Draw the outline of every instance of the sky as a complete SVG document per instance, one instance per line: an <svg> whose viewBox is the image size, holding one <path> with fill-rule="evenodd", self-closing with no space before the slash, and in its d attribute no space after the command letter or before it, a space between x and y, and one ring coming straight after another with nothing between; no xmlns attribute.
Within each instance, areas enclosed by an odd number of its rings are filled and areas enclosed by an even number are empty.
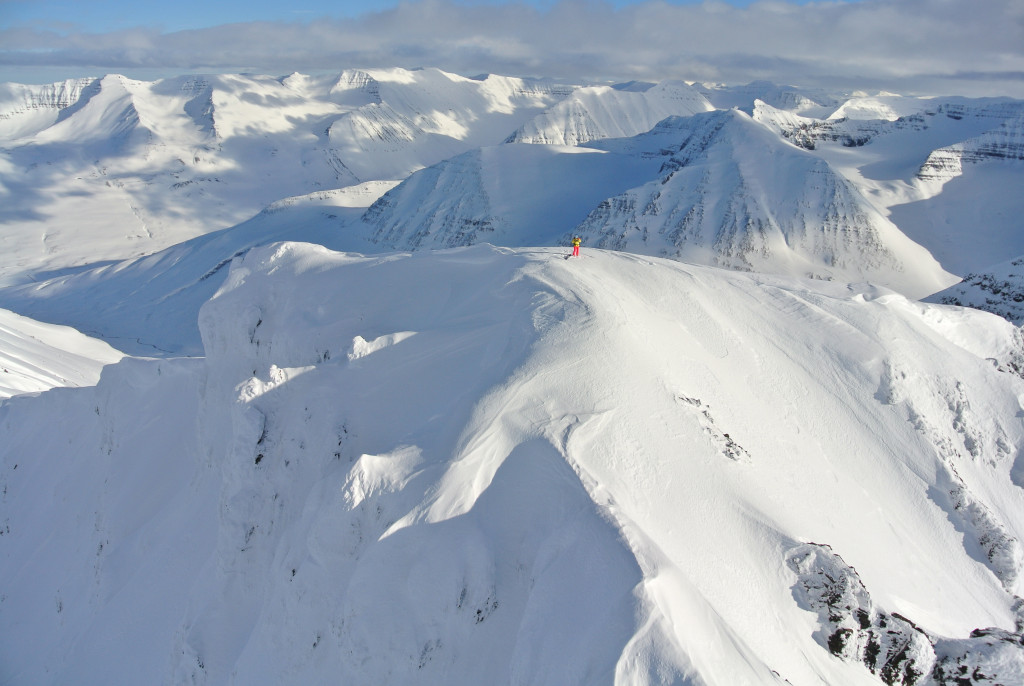
<svg viewBox="0 0 1024 686"><path fill-rule="evenodd" d="M737 84L761 79L792 85L923 94L1006 95L1024 98L1024 0L673 0L405 0L288 0L252 0L147 2L136 0L0 0L0 81L43 83L74 77L118 73L137 78L157 78L181 73L254 72L275 75L332 72L348 68L399 67L434 67L469 76L484 73L557 78L577 82L679 79Z"/></svg>

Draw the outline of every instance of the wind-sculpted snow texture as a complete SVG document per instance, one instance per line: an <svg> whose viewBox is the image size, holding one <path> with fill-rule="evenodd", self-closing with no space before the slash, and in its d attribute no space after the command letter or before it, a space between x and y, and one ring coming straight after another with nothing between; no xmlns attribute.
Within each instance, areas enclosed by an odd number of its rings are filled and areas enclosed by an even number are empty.
<svg viewBox="0 0 1024 686"><path fill-rule="evenodd" d="M145 683L600 684L904 684L1019 683L1024 664L1020 641L1021 537L1024 532L1024 381L1007 362L1022 355L1017 328L986 312L917 303L885 290L748 274L599 250L568 262L558 250L477 247L365 257L287 242L253 250L233 261L225 284L200 311L205 359L126 359L105 369L97 386L13 397L0 405L0 677L3 683Z"/></svg>

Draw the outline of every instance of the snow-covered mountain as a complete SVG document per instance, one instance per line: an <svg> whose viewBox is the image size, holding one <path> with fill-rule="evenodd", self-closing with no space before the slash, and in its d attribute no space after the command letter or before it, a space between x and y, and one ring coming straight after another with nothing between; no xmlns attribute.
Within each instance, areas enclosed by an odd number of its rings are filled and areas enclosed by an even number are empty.
<svg viewBox="0 0 1024 686"><path fill-rule="evenodd" d="M876 107L870 119L866 99L859 99L863 119L818 120L798 116L758 102L753 117L777 130L786 139L817 154L852 183L911 240L927 248L946 270L961 275L984 271L1011 256L1024 253L1024 238L1018 218L1024 214L1024 196L1018 191L1024 182L1024 164L1021 160L1021 120L1024 102L1004 99L969 100L962 98L916 99L890 97ZM897 103L906 114L894 117L886 112Z"/></svg>
<svg viewBox="0 0 1024 686"><path fill-rule="evenodd" d="M432 69L345 71L332 77L221 75L181 77L146 83L116 76L41 86L6 85L0 89L0 191L4 198L3 252L18 255L18 264L0 264L0 283L12 283L38 272L145 255L199 235L238 224L278 199L370 181L400 179L413 171L482 145L499 143L522 124L572 92L570 87L499 76L470 79ZM87 245L76 239L83 231L92 237Z"/></svg>
<svg viewBox="0 0 1024 686"><path fill-rule="evenodd" d="M309 241L338 250L364 252L378 249L365 236L348 228L367 207L396 182L370 182L349 187L280 200L238 226L202 235L150 255L66 272L0 290L0 303L44 321L60 322L112 343L121 350L134 355L202 355L202 344L197 323L199 308L221 287L232 260L253 247L283 240Z"/></svg>
<svg viewBox="0 0 1024 686"><path fill-rule="evenodd" d="M831 92L821 89L810 89L791 86L782 86L766 81L755 81L741 86L709 83L697 83L693 86L717 109L740 109L750 114L759 101L778 109L798 115L823 119L827 119L852 98L849 94L838 92Z"/></svg>
<svg viewBox="0 0 1024 686"><path fill-rule="evenodd" d="M765 127L738 110L665 121L662 128L676 128L678 143L666 150L659 178L602 203L576 230L594 245L637 253L667 255L681 260L756 271L849 281L864 280L884 284L918 298L951 283L951 278L924 249L910 241L863 197L857 188L820 159L785 143Z"/></svg>
<svg viewBox="0 0 1024 686"><path fill-rule="evenodd" d="M566 230L584 219L593 206L654 174L658 163L638 156L578 147L510 144L472 151L416 173L376 201L363 216L364 231L384 249L410 249L455 247L487 242L502 245L550 245L562 242Z"/></svg>
<svg viewBox="0 0 1024 686"><path fill-rule="evenodd" d="M588 245L732 268L816 278L876 281L920 298L957 282L924 249L910 241L848 182L819 157L790 145L771 130L738 110L668 118L647 135L587 144L605 151L606 156L537 153L499 148L461 157L419 172L380 199L363 218L374 227L374 239L391 248L452 247L486 240L504 245L565 244L571 233L580 233ZM601 175L599 182L582 170Z"/></svg>
<svg viewBox="0 0 1024 686"><path fill-rule="evenodd" d="M633 84L619 88L606 86L581 88L549 110L520 127L506 142L536 143L554 145L581 145L593 140L627 137L649 131L660 121L670 116L686 116L715 109L707 99L691 86L679 81L665 81L657 84Z"/></svg>
<svg viewBox="0 0 1024 686"><path fill-rule="evenodd" d="M649 684L958 684L963 673L983 673L995 683L1018 683L1024 675L1020 599L1022 588L1024 381L1012 371L1024 356L1019 329L988 313L914 302L877 289L788 280L595 250L570 263L556 250L490 248L359 257L308 245L279 243L238 258L225 285L201 311L205 358L126 359L105 369L98 386L14 397L0 406L0 579L0 677L6 682L198 683Z"/></svg>
<svg viewBox="0 0 1024 686"><path fill-rule="evenodd" d="M738 87L671 82L578 87L496 76L469 79L442 72L363 69L326 76L197 75L147 83L114 76L0 90L0 683L397 684L951 685L1024 682L1024 335L1019 327L1019 260L990 267L1024 251L1020 101L831 93L756 82ZM582 258L564 259L572 232L586 236ZM923 294L996 312L913 301Z"/></svg>

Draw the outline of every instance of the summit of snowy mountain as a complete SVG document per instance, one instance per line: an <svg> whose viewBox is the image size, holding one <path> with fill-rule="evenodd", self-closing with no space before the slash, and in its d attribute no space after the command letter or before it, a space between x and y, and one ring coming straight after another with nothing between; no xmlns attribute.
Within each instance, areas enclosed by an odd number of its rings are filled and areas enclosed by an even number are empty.
<svg viewBox="0 0 1024 686"><path fill-rule="evenodd" d="M126 359L105 369L97 386L15 397L0 405L0 528L3 532L0 673L5 681L195 682L480 684L702 683L711 684L952 684L964 668L1013 684L1024 674L1018 595L1024 592L1022 380L1013 370L1024 354L1018 328L988 313L920 303L874 288L804 282L595 250L570 263L552 249L475 248L362 257L290 242L257 249L236 260L224 285L201 309L204 358ZM123 632L143 612L147 631Z"/></svg>

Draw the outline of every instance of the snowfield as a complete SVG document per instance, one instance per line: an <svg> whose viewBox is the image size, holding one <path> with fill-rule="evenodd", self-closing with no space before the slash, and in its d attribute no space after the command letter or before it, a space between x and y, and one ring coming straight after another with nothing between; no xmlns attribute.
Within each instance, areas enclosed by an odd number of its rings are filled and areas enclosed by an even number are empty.
<svg viewBox="0 0 1024 686"><path fill-rule="evenodd" d="M886 674L897 683L956 683L931 678L981 666L1008 684L1024 677L1020 637L1024 517L1023 345L1018 328L987 312L917 303L884 289L753 275L593 249L570 261L560 249L475 248L365 256L282 242L237 257L223 286L201 309L204 358L128 359L106 367L97 386L13 397L0 406L3 505L0 568L0 681L55 684L84 679L97 683L750 684L877 684Z"/></svg>

